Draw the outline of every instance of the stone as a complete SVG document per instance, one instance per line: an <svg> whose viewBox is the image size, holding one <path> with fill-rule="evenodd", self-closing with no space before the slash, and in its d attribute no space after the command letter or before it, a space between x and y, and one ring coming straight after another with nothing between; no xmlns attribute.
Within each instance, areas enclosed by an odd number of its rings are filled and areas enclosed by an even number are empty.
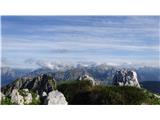
<svg viewBox="0 0 160 120"><path fill-rule="evenodd" d="M28 90L37 91L39 95L43 95L41 94L45 91L46 93L50 93L49 92L56 89L56 82L53 78L52 76L45 74L41 74L43 75L32 76L34 77L27 76L29 77L24 77L20 78L6 86L5 85L2 89L2 92L7 96L11 94L12 90L15 89L22 90L22 89L26 90L26 93L28 88Z"/></svg>
<svg viewBox="0 0 160 120"><path fill-rule="evenodd" d="M18 104L19 105L23 105L24 103L24 101L23 96L20 95L17 89L13 89L11 95L10 94L11 98L11 102L14 103Z"/></svg>
<svg viewBox="0 0 160 120"><path fill-rule="evenodd" d="M1 102L1 101L5 99L5 95L1 92L0 93L0 104Z"/></svg>
<svg viewBox="0 0 160 120"><path fill-rule="evenodd" d="M32 103L32 94L30 93L26 93L26 96L24 96L24 104L28 104Z"/></svg>
<svg viewBox="0 0 160 120"><path fill-rule="evenodd" d="M154 94L155 97L159 99L160 99L160 95Z"/></svg>
<svg viewBox="0 0 160 120"><path fill-rule="evenodd" d="M29 91L28 89L24 89L20 90L20 93L18 89L13 89L11 95L10 94L11 99L11 102L19 105L29 104L32 103L32 95Z"/></svg>
<svg viewBox="0 0 160 120"><path fill-rule="evenodd" d="M65 98L63 94L57 90L55 90L50 92L49 91L47 98L45 100L45 104L48 105L67 105L68 103Z"/></svg>
<svg viewBox="0 0 160 120"><path fill-rule="evenodd" d="M113 85L122 86L132 86L139 87L140 89L140 87L137 77L137 73L135 71L127 70L124 69L122 70L117 71L113 78Z"/></svg>
<svg viewBox="0 0 160 120"><path fill-rule="evenodd" d="M37 102L40 98L41 97L37 94L35 98L36 101L37 99Z"/></svg>
<svg viewBox="0 0 160 120"><path fill-rule="evenodd" d="M24 92L29 92L29 90L27 89L23 89Z"/></svg>
<svg viewBox="0 0 160 120"><path fill-rule="evenodd" d="M47 95L46 91L45 93L44 91L42 94L42 97L46 97Z"/></svg>
<svg viewBox="0 0 160 120"><path fill-rule="evenodd" d="M97 84L96 83L94 79L88 75L85 75L78 78L78 80L82 81L80 80L90 81L92 84L93 85Z"/></svg>

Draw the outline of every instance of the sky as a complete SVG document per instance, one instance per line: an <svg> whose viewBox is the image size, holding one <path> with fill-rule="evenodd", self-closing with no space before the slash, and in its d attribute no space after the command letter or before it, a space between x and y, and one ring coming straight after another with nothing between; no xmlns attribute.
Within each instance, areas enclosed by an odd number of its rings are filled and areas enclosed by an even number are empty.
<svg viewBox="0 0 160 120"><path fill-rule="evenodd" d="M54 63L66 64L71 63L86 62L105 63L114 65L125 64L132 64L152 66L159 66L160 41L159 37L160 33L160 20L158 16L1 16L2 36L2 66L8 66L14 68L36 68L45 65L51 65Z"/></svg>

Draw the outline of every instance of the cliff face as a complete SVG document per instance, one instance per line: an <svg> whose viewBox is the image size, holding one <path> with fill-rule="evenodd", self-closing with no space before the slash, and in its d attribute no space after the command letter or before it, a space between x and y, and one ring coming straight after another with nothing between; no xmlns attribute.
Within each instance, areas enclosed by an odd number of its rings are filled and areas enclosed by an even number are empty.
<svg viewBox="0 0 160 120"><path fill-rule="evenodd" d="M15 81L12 83L2 88L2 93L4 93L4 97L5 95L7 99L8 97L10 101L12 104L24 105L22 104L68 104L66 100L65 99L64 95L60 92L56 90L56 82L52 77L45 74L32 78L30 77L24 77Z"/></svg>
<svg viewBox="0 0 160 120"><path fill-rule="evenodd" d="M41 95L44 92L48 93L49 92L53 90L55 90L56 86L55 80L51 77L45 74L32 78L30 77L24 77L15 81L8 85L2 88L2 92L7 95L11 94L12 90L15 89L28 89L33 91Z"/></svg>
<svg viewBox="0 0 160 120"><path fill-rule="evenodd" d="M137 73L135 71L125 70L120 70L118 71L117 71L113 79L113 85L122 86L132 86L139 87L140 89L140 87L137 77Z"/></svg>

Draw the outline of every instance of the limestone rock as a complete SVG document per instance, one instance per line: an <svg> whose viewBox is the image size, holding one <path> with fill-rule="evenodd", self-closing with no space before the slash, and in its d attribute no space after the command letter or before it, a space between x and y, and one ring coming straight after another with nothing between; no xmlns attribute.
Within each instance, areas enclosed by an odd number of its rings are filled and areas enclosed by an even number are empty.
<svg viewBox="0 0 160 120"><path fill-rule="evenodd" d="M30 104L32 101L32 94L30 93L26 93L26 96L24 96L24 104Z"/></svg>
<svg viewBox="0 0 160 120"><path fill-rule="evenodd" d="M45 100L45 104L48 105L67 105L68 104L63 94L57 90L53 91L49 92L49 93L46 99Z"/></svg>
<svg viewBox="0 0 160 120"><path fill-rule="evenodd" d="M37 94L35 98L36 101L37 99L37 102L40 98L41 97Z"/></svg>
<svg viewBox="0 0 160 120"><path fill-rule="evenodd" d="M29 91L28 89L24 89L20 90L16 89L13 89L11 95L10 94L11 100L12 101L10 102L15 103L19 105L30 104L32 101L32 95Z"/></svg>
<svg viewBox="0 0 160 120"><path fill-rule="evenodd" d="M84 80L89 81L93 84L91 85L95 85L96 84L94 79L88 75L84 75L84 76L78 78L78 80L81 80L79 81Z"/></svg>
<svg viewBox="0 0 160 120"><path fill-rule="evenodd" d="M122 86L132 86L139 87L140 89L139 81L138 83L137 75L135 71L125 70L126 69L117 71L113 79L113 85Z"/></svg>
<svg viewBox="0 0 160 120"><path fill-rule="evenodd" d="M45 93L44 91L42 94L42 97L46 97L47 95L46 91Z"/></svg>
<svg viewBox="0 0 160 120"><path fill-rule="evenodd" d="M5 95L1 92L0 93L0 104L1 102L1 101L5 99Z"/></svg>
<svg viewBox="0 0 160 120"><path fill-rule="evenodd" d="M23 89L24 92L29 92L29 90L27 89Z"/></svg>
<svg viewBox="0 0 160 120"><path fill-rule="evenodd" d="M159 99L160 99L160 95L154 94L155 97Z"/></svg>
<svg viewBox="0 0 160 120"><path fill-rule="evenodd" d="M41 74L43 75L39 75L35 77L24 77L20 78L12 83L2 88L3 93L6 95L12 94L11 93L13 89L13 88L21 90L19 89L26 89L38 92L39 95L43 95L41 94L45 91L47 93L48 93L53 90L55 90L56 86L56 83L54 79L52 79L54 78L46 74Z"/></svg>
<svg viewBox="0 0 160 120"><path fill-rule="evenodd" d="M19 105L23 105L24 103L24 101L23 96L20 95L17 89L13 89L11 95L11 102L14 103L15 103Z"/></svg>

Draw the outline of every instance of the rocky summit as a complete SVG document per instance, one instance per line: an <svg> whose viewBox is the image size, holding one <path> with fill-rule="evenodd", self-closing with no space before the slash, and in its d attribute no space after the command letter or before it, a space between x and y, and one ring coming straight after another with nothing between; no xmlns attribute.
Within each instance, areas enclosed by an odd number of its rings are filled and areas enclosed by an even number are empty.
<svg viewBox="0 0 160 120"><path fill-rule="evenodd" d="M127 70L124 69L122 70L117 71L114 77L113 78L113 85L120 86L132 86L139 87L140 89L140 87L137 77L137 73L135 71Z"/></svg>
<svg viewBox="0 0 160 120"><path fill-rule="evenodd" d="M56 84L54 79L48 75L44 74L42 75L40 75L33 78L29 77L25 77L18 79L10 84L2 88L2 92L7 95L11 94L12 90L15 89L28 89L33 91L39 94L40 95L42 95L43 92L49 93L50 91L55 90Z"/></svg>
<svg viewBox="0 0 160 120"><path fill-rule="evenodd" d="M56 82L51 76L44 74L43 75L37 76L33 78L27 77L22 78L17 80L10 84L2 88L1 98L0 100L3 100L3 103L6 102L8 103L9 102L12 104L24 105L33 104L44 104L48 105L55 104L67 104L67 102L63 94L57 90L56 89ZM4 98L6 97L7 99Z"/></svg>

